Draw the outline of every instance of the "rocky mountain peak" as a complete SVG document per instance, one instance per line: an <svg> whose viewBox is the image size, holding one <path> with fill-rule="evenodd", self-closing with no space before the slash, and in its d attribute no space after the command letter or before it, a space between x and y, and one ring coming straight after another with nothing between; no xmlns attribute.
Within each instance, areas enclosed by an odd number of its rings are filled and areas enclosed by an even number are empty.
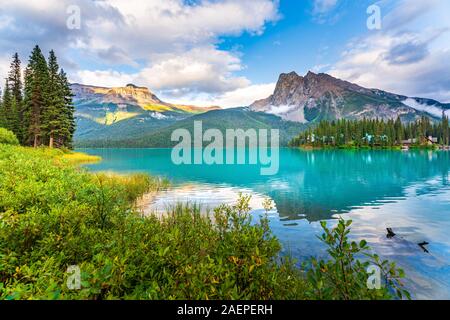
<svg viewBox="0 0 450 320"><path fill-rule="evenodd" d="M129 84L124 87L117 87L111 88L107 94L116 97L120 97L124 99L133 99L139 102L140 101L144 102L148 100L148 102L154 103L156 102L161 104L161 100L158 99L156 95L151 92L148 88L144 87L140 87L130 84Z"/></svg>
<svg viewBox="0 0 450 320"><path fill-rule="evenodd" d="M319 77L319 75L311 71L308 71L305 77L306 78L308 79L315 78Z"/></svg>
<svg viewBox="0 0 450 320"><path fill-rule="evenodd" d="M95 101L99 103L106 103L127 104L143 106L156 104L165 105L167 104L162 101L146 87L140 87L133 84L128 84L123 87L111 87L113 88L95 86L76 84L72 84L72 91L75 95L75 99L81 99Z"/></svg>
<svg viewBox="0 0 450 320"><path fill-rule="evenodd" d="M289 73L284 73L280 74L279 79L279 81L285 81L291 79L302 78L294 71L293 71Z"/></svg>
<svg viewBox="0 0 450 320"><path fill-rule="evenodd" d="M413 107L408 102L407 97L375 89L368 89L347 81L341 80L324 73L316 74L310 70L305 76L300 76L295 72L281 74L273 94L267 98L255 102L250 106L251 110L271 113L279 116L284 119L303 123L324 120L334 120L343 118L352 119L373 118L394 119L399 116L408 121L416 119L425 111L430 109L429 106ZM438 108L442 113L442 108L447 109L446 105L431 101L426 104Z"/></svg>
<svg viewBox="0 0 450 320"><path fill-rule="evenodd" d="M335 95L339 95L344 86L340 81L326 74L317 74L310 71L304 76L300 76L295 72L285 73L281 74L278 81L273 95L265 99L258 101L251 105L251 109L261 111L266 111L270 109L274 106L287 106L304 105L312 98L317 99L329 93Z"/></svg>

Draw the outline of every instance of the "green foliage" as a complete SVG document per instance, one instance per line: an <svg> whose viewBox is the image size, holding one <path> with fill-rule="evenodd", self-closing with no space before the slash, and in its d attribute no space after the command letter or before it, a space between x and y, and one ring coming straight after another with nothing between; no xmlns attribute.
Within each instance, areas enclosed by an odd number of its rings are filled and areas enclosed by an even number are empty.
<svg viewBox="0 0 450 320"><path fill-rule="evenodd" d="M18 145L19 143L18 139L17 138L14 134L14 133L4 128L0 128L0 144L14 145Z"/></svg>
<svg viewBox="0 0 450 320"><path fill-rule="evenodd" d="M288 145L293 146L332 147L343 148L367 148L376 147L389 148L401 146L405 140L409 140L408 144L418 147L421 146L427 146L434 147L428 139L430 136L437 138L439 143L448 145L449 141L449 128L448 119L443 113L443 119L441 123L432 123L429 118L424 116L414 122L404 123L399 119L386 121L377 119L349 120L343 119L335 121L321 121L317 126L302 133L292 140Z"/></svg>
<svg viewBox="0 0 450 320"><path fill-rule="evenodd" d="M351 220L345 221L341 219L335 228L331 229L327 227L326 222L321 223L324 233L319 239L327 245L330 258L328 261L311 259L308 274L308 279L314 288L309 294L312 298L323 299L354 300L373 299L410 298L409 292L404 289L401 280L404 276L403 270L396 267L395 263L391 263L388 261L381 261L379 257L375 254L371 254L367 242L363 240L357 243L348 239L352 222ZM380 274L386 282L379 290L369 289L367 282L369 278L368 268L372 265L379 268ZM361 260L356 258L362 255L367 259Z"/></svg>

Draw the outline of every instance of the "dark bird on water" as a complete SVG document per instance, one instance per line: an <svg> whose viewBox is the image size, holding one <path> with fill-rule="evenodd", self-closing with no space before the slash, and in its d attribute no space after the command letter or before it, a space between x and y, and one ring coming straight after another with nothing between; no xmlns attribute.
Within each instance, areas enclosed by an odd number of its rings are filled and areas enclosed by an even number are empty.
<svg viewBox="0 0 450 320"><path fill-rule="evenodd" d="M388 228L386 229L387 231L387 238L389 238L389 239L394 237L396 235L393 231L392 228Z"/></svg>
<svg viewBox="0 0 450 320"><path fill-rule="evenodd" d="M417 244L419 245L419 246L424 252L429 253L428 249L425 246L429 245L429 243L425 241ZM397 235L394 233L392 228L387 228L387 234L386 236L389 240Z"/></svg>
<svg viewBox="0 0 450 320"><path fill-rule="evenodd" d="M425 241L423 242L422 242L418 244L422 249L424 252L429 253L429 252L425 246L429 244L429 243Z"/></svg>

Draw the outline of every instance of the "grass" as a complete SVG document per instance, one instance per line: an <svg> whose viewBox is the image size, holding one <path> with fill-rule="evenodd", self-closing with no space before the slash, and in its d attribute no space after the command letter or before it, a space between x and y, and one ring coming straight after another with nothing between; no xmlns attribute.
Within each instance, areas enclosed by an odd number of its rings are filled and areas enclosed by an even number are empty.
<svg viewBox="0 0 450 320"><path fill-rule="evenodd" d="M169 180L152 177L146 174L140 174L124 175L108 172L100 172L93 175L100 185L111 187L114 188L123 187L127 190L126 194L126 198L129 203L133 202L140 197L147 193L151 191L155 192L168 187L170 183L169 184Z"/></svg>
<svg viewBox="0 0 450 320"><path fill-rule="evenodd" d="M65 153L59 157L59 159L73 165L83 164L100 162L103 159L99 156L89 155L84 153L78 152L68 152L70 153Z"/></svg>

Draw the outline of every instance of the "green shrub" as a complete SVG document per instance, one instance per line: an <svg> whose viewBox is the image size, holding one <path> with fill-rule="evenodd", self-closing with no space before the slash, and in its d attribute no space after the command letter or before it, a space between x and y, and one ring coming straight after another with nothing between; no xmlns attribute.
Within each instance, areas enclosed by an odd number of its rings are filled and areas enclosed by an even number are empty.
<svg viewBox="0 0 450 320"><path fill-rule="evenodd" d="M327 228L326 222L321 222L324 232L319 239L327 245L330 259L326 261L312 258L308 267L308 279L314 289L307 295L315 299L337 300L388 299L396 298L401 299L404 297L410 299L410 293L404 289L401 280L404 276L403 270L396 267L395 263L380 260L379 256L370 253L370 249L365 240L359 242L349 241L348 236L350 232L351 220L345 221L340 219L336 227L331 230ZM378 290L370 289L367 283L370 275L368 271L369 266L376 266L380 271L380 280L384 279L384 284ZM363 260L355 258L360 255L367 257Z"/></svg>
<svg viewBox="0 0 450 320"><path fill-rule="evenodd" d="M4 128L0 128L0 144L17 145L19 145L19 142L17 138L14 133Z"/></svg>

